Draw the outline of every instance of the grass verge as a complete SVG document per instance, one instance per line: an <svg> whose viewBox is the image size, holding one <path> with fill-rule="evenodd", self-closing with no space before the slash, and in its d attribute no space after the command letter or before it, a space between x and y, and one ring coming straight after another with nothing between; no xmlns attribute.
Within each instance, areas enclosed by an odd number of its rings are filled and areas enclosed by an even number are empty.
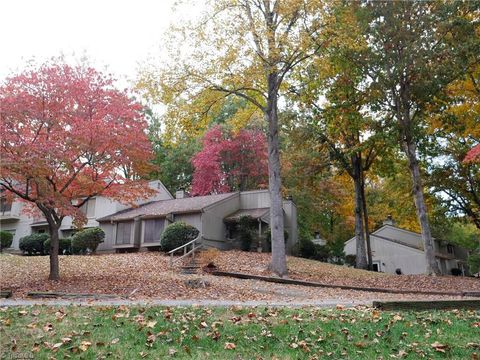
<svg viewBox="0 0 480 360"><path fill-rule="evenodd" d="M6 307L0 309L0 358L62 359L66 358L97 359L109 358L116 359L162 359L167 357L202 359L313 359L321 358L340 359L382 359L399 358L412 359L423 358L478 359L480 355L480 315L479 311L405 312L378 311L368 308L327 310L323 309L256 308L232 307L227 309L191 307L185 308L147 307L57 307L36 306L32 307Z"/></svg>

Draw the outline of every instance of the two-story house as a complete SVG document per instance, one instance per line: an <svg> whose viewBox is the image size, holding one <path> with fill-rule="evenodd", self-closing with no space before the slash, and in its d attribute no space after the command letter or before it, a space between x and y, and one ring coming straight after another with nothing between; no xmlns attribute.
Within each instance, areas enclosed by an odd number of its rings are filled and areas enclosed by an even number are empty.
<svg viewBox="0 0 480 360"><path fill-rule="evenodd" d="M25 203L17 199L9 202L6 197L0 197L0 230L11 232L14 235L11 250L19 250L19 240L24 236L34 233L48 233L48 224L43 216L39 215L33 215L24 211ZM130 208L129 206L102 196L97 196L88 200L80 209L87 216L87 222L84 226L84 228L99 226L97 219ZM156 191L155 195L147 199L138 201L139 206L147 202L162 200L173 199L172 195L160 181L151 181L148 185ZM70 236L76 230L71 217L65 217L62 222L59 232L59 237L64 238ZM98 251L106 250L103 243L98 246Z"/></svg>
<svg viewBox="0 0 480 360"><path fill-rule="evenodd" d="M425 273L426 267L426 261L421 234L397 227L390 218L384 222L383 226L370 234L370 240L372 252L373 269L377 271L395 274L395 273L408 274L421 274ZM468 250L441 240L434 239L434 243L436 260L443 275L452 275L452 269L459 269L460 273L464 275L468 272L466 261L468 254ZM346 241L344 248L345 253L355 255L356 253L356 238L354 237Z"/></svg>

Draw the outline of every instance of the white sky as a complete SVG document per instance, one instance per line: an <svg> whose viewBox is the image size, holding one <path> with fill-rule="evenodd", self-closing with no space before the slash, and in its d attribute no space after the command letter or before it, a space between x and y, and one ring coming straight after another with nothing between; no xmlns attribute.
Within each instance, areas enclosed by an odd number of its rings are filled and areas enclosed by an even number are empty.
<svg viewBox="0 0 480 360"><path fill-rule="evenodd" d="M178 22L191 17L198 13L198 7L183 6L181 11L173 15L174 0L53 0L0 0L0 80L11 72L22 68L26 61L34 58L39 61L63 54L70 58L79 58L85 54L97 66L101 68L105 66L121 80L134 79L139 63L150 55L161 54L162 35L172 22Z"/></svg>

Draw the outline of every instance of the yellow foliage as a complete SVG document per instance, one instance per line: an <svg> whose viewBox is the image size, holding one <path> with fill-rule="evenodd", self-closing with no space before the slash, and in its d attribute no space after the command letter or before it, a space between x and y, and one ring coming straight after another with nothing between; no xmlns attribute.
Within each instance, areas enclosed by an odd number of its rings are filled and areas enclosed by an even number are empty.
<svg viewBox="0 0 480 360"><path fill-rule="evenodd" d="M283 71L289 73L287 65L297 59L314 52L319 43L327 41L329 37L322 30L338 21L328 10L333 2L293 0L284 0L269 4L247 0L240 3L235 0L209 1L204 7L204 16L198 21L188 22L179 27L169 29L163 45L169 56L162 61L153 60L143 65L137 80L136 87L152 105L162 105L163 111L162 118L165 140L174 142L181 136L197 136L203 133L212 121L221 112L230 95L247 100L247 105L238 110L228 122L234 130L238 130L254 122L262 121L268 95L268 74L277 71L280 77ZM266 25L261 6L275 6L274 12L278 15L275 30ZM281 84L280 92L289 90L290 77L286 76Z"/></svg>
<svg viewBox="0 0 480 360"><path fill-rule="evenodd" d="M453 101L443 104L447 106L446 110L437 115L432 116L430 123L432 133L437 129L443 129L446 131L452 131L462 138L480 138L480 64L467 71L464 78L453 82L447 87L447 94ZM456 118L454 122L445 121L446 115L452 115Z"/></svg>

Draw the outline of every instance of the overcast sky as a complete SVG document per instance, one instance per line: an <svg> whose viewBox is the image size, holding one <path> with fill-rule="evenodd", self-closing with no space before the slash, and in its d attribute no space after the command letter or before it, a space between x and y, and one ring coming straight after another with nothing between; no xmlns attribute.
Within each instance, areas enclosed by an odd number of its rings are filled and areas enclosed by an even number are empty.
<svg viewBox="0 0 480 360"><path fill-rule="evenodd" d="M107 66L119 79L134 78L139 61L146 59L148 55L161 53L162 34L172 22L179 22L185 17L197 16L198 8L187 7L173 16L172 6L175 0L4 0L0 0L0 79L19 68L28 60L34 57L39 60L62 54L72 58L80 58L84 53L99 67Z"/></svg>

